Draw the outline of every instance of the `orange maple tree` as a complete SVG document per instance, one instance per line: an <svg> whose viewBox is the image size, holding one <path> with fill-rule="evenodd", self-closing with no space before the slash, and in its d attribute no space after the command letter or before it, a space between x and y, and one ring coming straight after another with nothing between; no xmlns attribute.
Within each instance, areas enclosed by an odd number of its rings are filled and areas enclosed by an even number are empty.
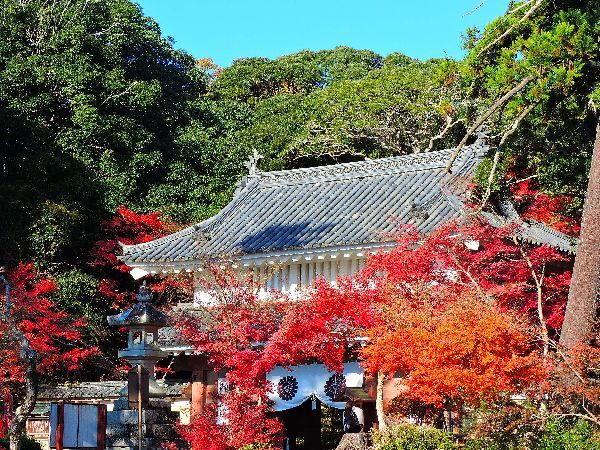
<svg viewBox="0 0 600 450"><path fill-rule="evenodd" d="M455 293L428 289L419 291L419 302L399 297L381 309L381 313L386 317L376 326L366 331L370 342L362 351L363 364L367 370L375 373L380 370L391 375L400 372L406 376L403 382L407 389L407 396L441 407L448 402L465 402L476 406L483 400L496 401L511 393L520 392L532 384L542 381L546 376L543 360L533 346L526 326L519 324L512 315L469 295L454 297Z"/></svg>

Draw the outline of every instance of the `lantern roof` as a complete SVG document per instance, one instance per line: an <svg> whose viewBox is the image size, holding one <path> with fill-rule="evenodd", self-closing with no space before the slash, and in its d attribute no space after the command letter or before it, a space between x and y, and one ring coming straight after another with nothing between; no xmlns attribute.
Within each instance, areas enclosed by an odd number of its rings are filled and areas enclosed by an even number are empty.
<svg viewBox="0 0 600 450"><path fill-rule="evenodd" d="M168 318L165 314L154 307L151 301L152 295L149 289L144 283L140 288L137 297L137 302L131 307L118 314L107 317L109 325L114 326L133 326L140 325L158 327L163 327L168 325Z"/></svg>

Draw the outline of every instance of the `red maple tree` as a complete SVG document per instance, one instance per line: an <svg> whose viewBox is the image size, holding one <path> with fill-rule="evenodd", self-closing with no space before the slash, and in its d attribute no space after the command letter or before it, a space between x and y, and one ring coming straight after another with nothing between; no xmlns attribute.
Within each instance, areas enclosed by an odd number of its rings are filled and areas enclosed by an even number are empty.
<svg viewBox="0 0 600 450"><path fill-rule="evenodd" d="M11 324L15 326L17 331L29 341L29 346L36 355L38 372L48 374L60 369L76 370L84 359L97 352L97 348L79 348L76 344L81 336L81 329L86 326L84 318L74 318L59 310L49 297L57 290L54 280L40 276L32 263L26 264L21 263L9 273L7 278L11 284L11 297L10 315L0 322L0 331L6 340L4 345L0 346L0 367L2 371L2 382L0 386L0 392L9 389L15 384L23 384L26 368L19 347L10 341L15 339L11 334Z"/></svg>
<svg viewBox="0 0 600 450"><path fill-rule="evenodd" d="M290 304L277 330L265 346L265 354L278 365L287 366L316 361L325 364L330 371L342 372L344 361L357 356L356 350L360 347L359 340L364 335L364 331L374 323L374 311L372 307L376 301L378 291L365 287L368 282L360 273L355 277L339 277L335 286L319 277L304 297Z"/></svg>
<svg viewBox="0 0 600 450"><path fill-rule="evenodd" d="M145 214L136 212L122 205L115 212L114 216L101 224L103 239L96 242L90 254L89 266L104 269L116 269L127 273L130 269L116 257L121 251L119 243L130 245L147 242L163 236L173 230L174 225L163 218L159 212L153 212Z"/></svg>
<svg viewBox="0 0 600 450"><path fill-rule="evenodd" d="M267 384L266 374L276 366L289 366L317 361L325 364L333 371L341 371L344 362L355 346L355 341L371 318L368 298L355 296L320 279L309 296L293 301L281 293L273 293L268 299L261 299L258 294L258 286L251 278L241 279L232 271L213 268L204 288L212 294L213 304L203 309L201 316L188 314L179 321L183 334L199 353L204 354L215 371L225 371L230 388L215 399L221 406L222 420L216 423L216 409L210 409L187 426L182 428L182 436L190 441L193 449L215 448L220 450L237 448L252 444L270 445L274 448L279 448L283 435L282 424L274 418L267 394L273 388ZM339 282L350 287L354 281L345 277ZM195 432L200 429L211 429L211 433Z"/></svg>
<svg viewBox="0 0 600 450"><path fill-rule="evenodd" d="M399 235L399 245L391 252L374 255L365 270L365 275L380 285L392 284L400 287L405 295L410 296L414 285L421 284L432 284L454 289L458 292L471 291L480 298L494 303L501 308L518 312L539 325L542 333L551 335L561 328L570 279L570 258L559 251L547 246L529 245L520 241L515 228L511 226L499 229L477 219L465 224L451 223L424 237L411 230ZM376 274L385 274L383 278Z"/></svg>
<svg viewBox="0 0 600 450"><path fill-rule="evenodd" d="M579 218L568 213L569 209L573 202L575 196L563 195L552 195L542 192L535 178L521 176L522 179L511 184L510 189L513 198L521 211L521 217L525 219L533 219L543 223L559 231L576 236L578 236L580 231L580 223ZM517 175L513 172L509 172L509 176L517 179Z"/></svg>
<svg viewBox="0 0 600 450"><path fill-rule="evenodd" d="M195 418L189 426L182 427L181 433L190 443L193 450L212 448L222 450L239 448L245 445L256 444L278 448L283 437L281 422L269 416L271 412L268 403L266 374L278 362L264 352L264 347L278 327L288 303L279 299L263 301L258 298L256 284L250 279L240 280L233 271L220 269L214 266L210 268L211 276L205 279L205 289L212 294L214 303L205 309L199 317L192 314L183 316L180 321L182 333L198 352L206 355L215 371L226 371L230 389L213 399L220 404L221 416L217 422L217 408L214 404L201 416ZM207 432L197 430L212 430Z"/></svg>
<svg viewBox="0 0 600 450"><path fill-rule="evenodd" d="M160 213L154 212L144 214L135 212L124 206L120 206L116 211L114 217L101 224L103 238L97 241L90 250L88 265L99 279L99 294L115 309L123 308L135 300L135 286L129 274L131 268L122 262L118 257L122 252L120 243L128 245L143 243L156 239L174 231L175 225L162 217ZM161 292L170 286L177 285L177 281L165 278L160 285L153 286L154 291Z"/></svg>
<svg viewBox="0 0 600 450"><path fill-rule="evenodd" d="M61 370L72 371L78 369L83 361L98 352L96 347L85 348L78 342L82 335L81 330L85 325L84 319L71 317L57 308L50 298L50 294L56 291L56 284L52 280L39 275L32 263L26 264L21 263L5 277L10 285L10 301L5 306L0 324L0 375L2 379L0 386L0 392L3 396L10 395L18 406L8 430L12 449L15 445L25 426L25 421L35 405L40 377L48 377Z"/></svg>

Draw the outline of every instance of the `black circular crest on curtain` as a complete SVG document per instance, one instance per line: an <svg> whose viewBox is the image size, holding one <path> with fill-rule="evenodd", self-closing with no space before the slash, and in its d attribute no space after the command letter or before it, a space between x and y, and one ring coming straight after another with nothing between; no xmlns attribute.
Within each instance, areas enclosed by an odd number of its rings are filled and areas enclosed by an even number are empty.
<svg viewBox="0 0 600 450"><path fill-rule="evenodd" d="M277 387L277 392L279 396L282 400L288 401L294 398L298 390L298 383L294 376L289 375L284 377L279 380Z"/></svg>
<svg viewBox="0 0 600 450"><path fill-rule="evenodd" d="M346 387L346 380L345 376L341 373L336 373L329 377L329 378L325 384L324 390L327 396L333 401L337 401L341 400L345 393Z"/></svg>

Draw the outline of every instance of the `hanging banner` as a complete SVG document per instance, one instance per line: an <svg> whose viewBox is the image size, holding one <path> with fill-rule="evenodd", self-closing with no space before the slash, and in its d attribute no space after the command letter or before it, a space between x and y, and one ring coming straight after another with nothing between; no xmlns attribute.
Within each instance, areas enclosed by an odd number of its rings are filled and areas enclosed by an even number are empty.
<svg viewBox="0 0 600 450"><path fill-rule="evenodd" d="M274 403L274 411L281 411L296 407L314 396L327 405L334 408L343 409L345 405L343 398L347 388L363 387L364 369L356 362L344 364L344 371L340 373L329 372L324 364L314 364L295 366L288 368L278 367L267 374L267 380L272 384L272 391L268 396Z"/></svg>

